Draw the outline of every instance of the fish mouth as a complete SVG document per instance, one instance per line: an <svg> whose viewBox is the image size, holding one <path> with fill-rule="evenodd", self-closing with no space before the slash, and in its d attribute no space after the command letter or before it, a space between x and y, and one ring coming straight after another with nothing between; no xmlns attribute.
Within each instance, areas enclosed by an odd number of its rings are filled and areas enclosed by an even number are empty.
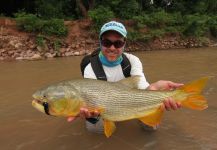
<svg viewBox="0 0 217 150"><path fill-rule="evenodd" d="M50 115L49 110L49 104L48 103L37 99L33 99L32 104L33 108L34 107L41 112L46 113L48 115Z"/></svg>

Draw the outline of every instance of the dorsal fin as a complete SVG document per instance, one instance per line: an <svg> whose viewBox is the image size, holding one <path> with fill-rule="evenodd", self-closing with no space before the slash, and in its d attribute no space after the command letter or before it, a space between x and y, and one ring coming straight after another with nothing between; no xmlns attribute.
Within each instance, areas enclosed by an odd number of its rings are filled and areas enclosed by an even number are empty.
<svg viewBox="0 0 217 150"><path fill-rule="evenodd" d="M142 83L144 82L145 78L140 76L132 76L127 78L126 78L119 81L117 82L119 83L130 88L138 89L142 87L143 84Z"/></svg>

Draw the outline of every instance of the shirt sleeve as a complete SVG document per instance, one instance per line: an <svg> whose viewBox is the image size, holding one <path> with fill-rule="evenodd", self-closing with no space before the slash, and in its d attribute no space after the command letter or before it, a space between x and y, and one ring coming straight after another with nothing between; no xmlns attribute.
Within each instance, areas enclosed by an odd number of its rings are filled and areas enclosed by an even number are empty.
<svg viewBox="0 0 217 150"><path fill-rule="evenodd" d="M90 63L85 67L84 74L84 78L95 79L97 79L91 65L91 63Z"/></svg>
<svg viewBox="0 0 217 150"><path fill-rule="evenodd" d="M131 73L130 71L131 76L140 76L141 78L141 79L138 86L139 89L145 89L150 85L147 81L144 74L143 69L142 63L141 62L138 57L134 56L135 55L125 53L131 64Z"/></svg>

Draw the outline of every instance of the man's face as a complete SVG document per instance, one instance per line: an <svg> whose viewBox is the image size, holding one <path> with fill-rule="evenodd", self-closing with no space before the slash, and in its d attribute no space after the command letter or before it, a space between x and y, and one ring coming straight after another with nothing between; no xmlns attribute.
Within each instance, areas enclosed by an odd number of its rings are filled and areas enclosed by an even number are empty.
<svg viewBox="0 0 217 150"><path fill-rule="evenodd" d="M103 55L107 58L107 60L112 62L117 60L122 53L123 52L123 48L125 45L125 41L124 37L123 37L118 33L114 31L109 31L104 34L103 35L101 40L102 50Z"/></svg>

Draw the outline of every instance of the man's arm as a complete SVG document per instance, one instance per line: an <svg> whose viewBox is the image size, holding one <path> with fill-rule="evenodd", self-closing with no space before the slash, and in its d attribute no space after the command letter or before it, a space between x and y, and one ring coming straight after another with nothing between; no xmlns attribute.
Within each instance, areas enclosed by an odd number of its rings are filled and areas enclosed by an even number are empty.
<svg viewBox="0 0 217 150"><path fill-rule="evenodd" d="M95 74L92 68L90 63L85 67L84 72L84 78L93 79L97 79Z"/></svg>
<svg viewBox="0 0 217 150"><path fill-rule="evenodd" d="M149 83L147 81L143 71L143 66L141 62L138 57L135 57L137 56L131 54L125 53L126 57L129 59L131 66L131 70L130 75L133 76L140 76L141 78L140 82L138 86L139 89L146 89L149 85Z"/></svg>

